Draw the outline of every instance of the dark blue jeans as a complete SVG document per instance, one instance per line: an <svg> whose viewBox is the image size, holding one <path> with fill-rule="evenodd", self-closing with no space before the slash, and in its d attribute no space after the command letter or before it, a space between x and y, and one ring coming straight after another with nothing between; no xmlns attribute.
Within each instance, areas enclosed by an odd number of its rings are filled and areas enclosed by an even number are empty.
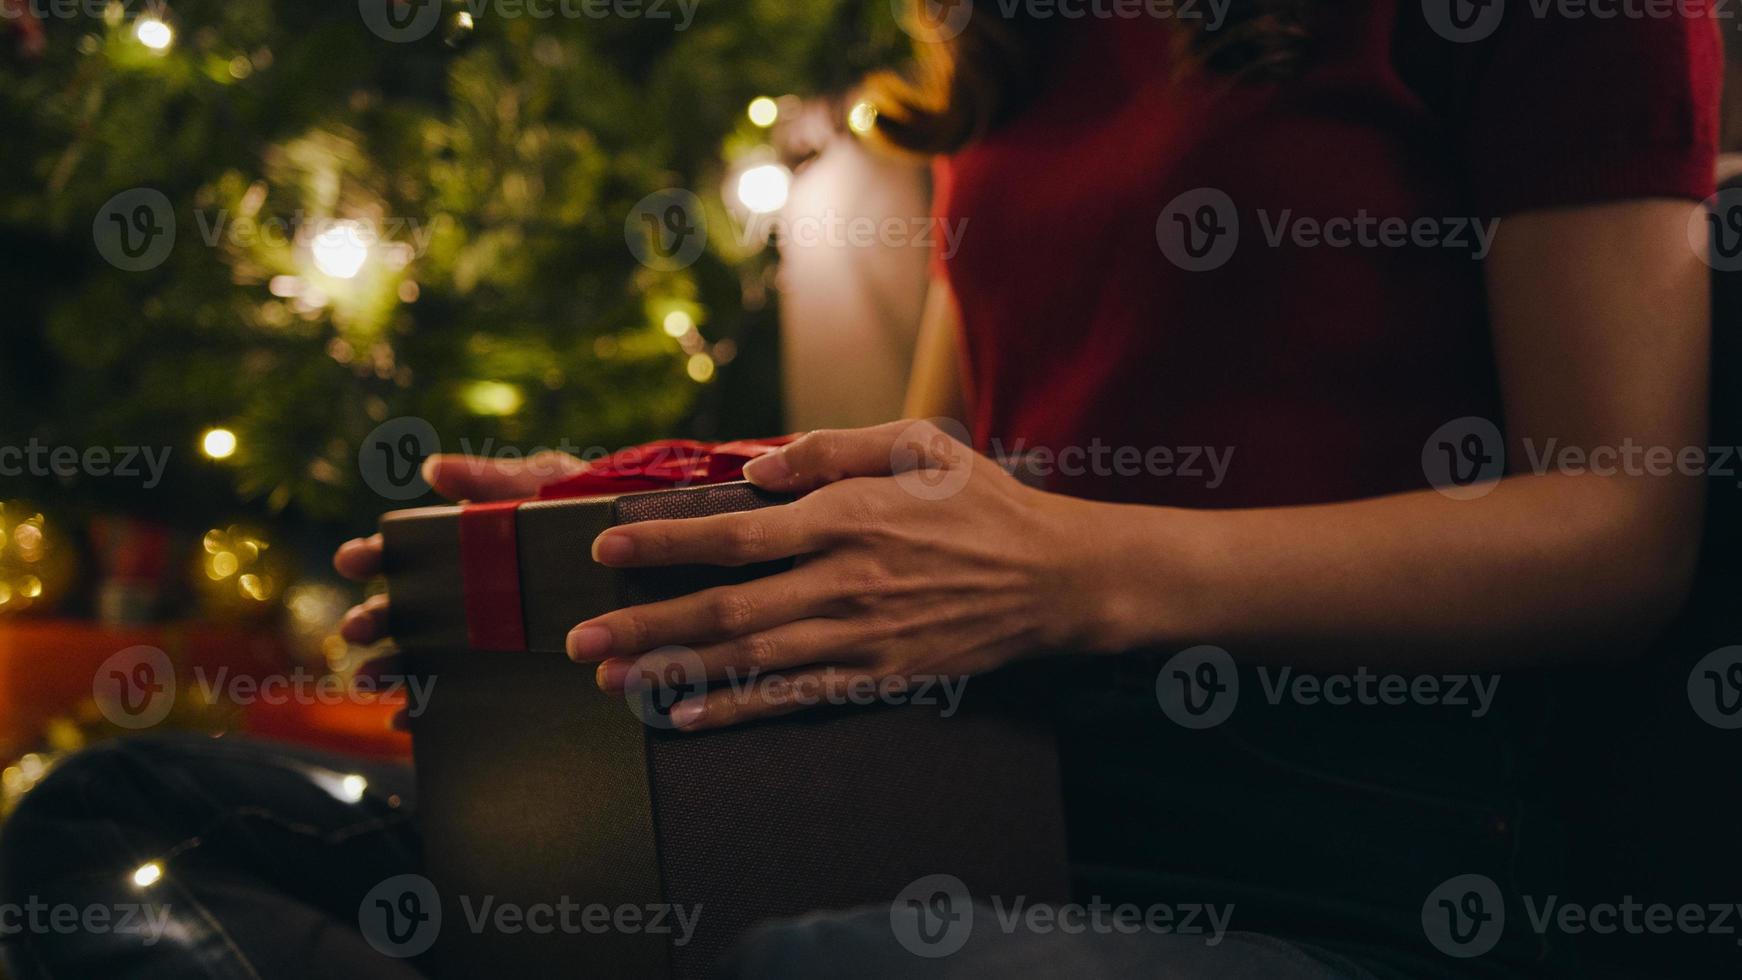
<svg viewBox="0 0 1742 980"><path fill-rule="evenodd" d="M413 822L409 770L255 742L154 735L103 743L64 762L25 799L0 836L0 906L19 910L0 920L0 947L15 980L70 977L191 978L418 978L427 964L378 953L359 930L359 906L374 885L420 866L420 844ZM885 907L770 924L751 934L721 965L722 977L770 978L828 976L837 978L1130 977L1302 980L1396 976L1395 971L1302 943L1232 931L1215 939L1171 934L974 929L964 946L948 956L924 959L903 948L892 932L890 909ZM162 869L159 877L134 877L141 867ZM988 907L978 921L998 921Z"/></svg>

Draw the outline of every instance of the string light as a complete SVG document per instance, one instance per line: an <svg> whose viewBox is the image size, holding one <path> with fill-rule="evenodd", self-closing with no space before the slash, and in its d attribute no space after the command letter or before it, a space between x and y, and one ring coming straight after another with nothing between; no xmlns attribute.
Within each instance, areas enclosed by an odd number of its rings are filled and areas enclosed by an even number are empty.
<svg viewBox="0 0 1742 980"><path fill-rule="evenodd" d="M861 136L870 134L875 128L878 115L877 107L871 102L862 100L854 104L848 114L848 125L851 131Z"/></svg>
<svg viewBox="0 0 1742 980"><path fill-rule="evenodd" d="M357 774L347 774L340 782L340 798L348 802L355 803L362 800L368 784L366 778Z"/></svg>
<svg viewBox="0 0 1742 980"><path fill-rule="evenodd" d="M695 323L690 314L682 310L674 310L666 315L663 320L662 327L665 333L672 338L681 338L695 329Z"/></svg>
<svg viewBox="0 0 1742 980"><path fill-rule="evenodd" d="M134 885L140 888L148 888L160 881L163 875L163 868L160 862L150 861L140 866L132 872L131 878Z"/></svg>
<svg viewBox="0 0 1742 980"><path fill-rule="evenodd" d="M754 98L749 104L747 110L748 119L757 127L766 128L771 126L778 120L780 112L779 107L775 100L766 96Z"/></svg>
<svg viewBox="0 0 1742 980"><path fill-rule="evenodd" d="M751 167L740 175L736 188L739 201L752 213L763 214L777 211L787 203L792 173L784 166L770 163Z"/></svg>
<svg viewBox="0 0 1742 980"><path fill-rule="evenodd" d="M201 440L202 450L207 457L216 460L228 459L235 454L239 442L234 432L226 428L217 427L207 430Z"/></svg>
<svg viewBox="0 0 1742 980"><path fill-rule="evenodd" d="M715 371L715 364L711 357L704 353L697 353L690 356L686 365L687 372L690 378L698 383L705 383L713 378Z"/></svg>
<svg viewBox="0 0 1742 980"><path fill-rule="evenodd" d="M311 246L311 253L315 265L321 272L338 279L352 279L358 274L367 258L369 249L364 240L362 223L352 220L338 221L317 235Z"/></svg>
<svg viewBox="0 0 1742 980"><path fill-rule="evenodd" d="M518 385L500 381L474 381L464 386L460 393L460 400L467 410L476 415L500 417L512 416L519 411L524 402L524 393Z"/></svg>
<svg viewBox="0 0 1742 980"><path fill-rule="evenodd" d="M141 16L136 22L134 30L135 36L146 47L155 51L165 51L174 41L174 32L167 24L156 16Z"/></svg>

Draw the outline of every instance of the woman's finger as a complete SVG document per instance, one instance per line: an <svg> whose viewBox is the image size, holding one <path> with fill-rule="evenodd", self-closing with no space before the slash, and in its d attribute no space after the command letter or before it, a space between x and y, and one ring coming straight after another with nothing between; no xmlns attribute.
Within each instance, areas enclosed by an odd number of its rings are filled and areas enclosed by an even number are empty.
<svg viewBox="0 0 1742 980"><path fill-rule="evenodd" d="M864 627L849 620L810 617L725 641L696 647L665 647L637 657L614 658L600 663L595 678L600 688L613 694L631 685L663 685L671 696L680 696L709 682L725 681L727 688L743 690L774 674L794 668L865 660L869 652Z"/></svg>
<svg viewBox="0 0 1742 980"><path fill-rule="evenodd" d="M662 647L727 640L824 613L839 599L841 587L825 566L813 565L801 571L789 571L737 585L717 587L669 600L621 608L578 625L568 634L567 649L570 658L579 662L631 657Z"/></svg>
<svg viewBox="0 0 1742 980"><path fill-rule="evenodd" d="M827 484L854 477L885 476L922 469L937 469L967 464L973 451L929 420L902 420L867 428L813 431L781 448L747 462L743 471L744 477L761 488L777 492L805 492Z"/></svg>
<svg viewBox="0 0 1742 980"><path fill-rule="evenodd" d="M359 645L368 645L386 637L388 633L388 597L384 594L369 597L362 603L350 609L340 622L339 635L348 642Z"/></svg>
<svg viewBox="0 0 1742 980"><path fill-rule="evenodd" d="M424 460L422 476L436 492L451 500L496 501L533 497L545 483L572 475L586 467L585 463L569 454L551 451L519 459L499 459L451 454L436 454Z"/></svg>
<svg viewBox="0 0 1742 980"><path fill-rule="evenodd" d="M815 507L802 501L750 511L683 519L649 521L617 526L600 534L593 543L592 556L599 563L614 567L635 567L693 564L740 566L802 555L817 550L826 540L815 518Z"/></svg>
<svg viewBox="0 0 1742 980"><path fill-rule="evenodd" d="M383 544L381 535L377 534L368 537L350 540L341 545L335 553L333 563L336 570L346 578L357 581L366 580L380 573Z"/></svg>
<svg viewBox="0 0 1742 980"><path fill-rule="evenodd" d="M719 728L786 714L825 704L846 704L856 689L877 683L871 674L831 666L765 676L747 687L714 689L705 695L687 698L674 705L669 715L672 725L681 731L692 732Z"/></svg>

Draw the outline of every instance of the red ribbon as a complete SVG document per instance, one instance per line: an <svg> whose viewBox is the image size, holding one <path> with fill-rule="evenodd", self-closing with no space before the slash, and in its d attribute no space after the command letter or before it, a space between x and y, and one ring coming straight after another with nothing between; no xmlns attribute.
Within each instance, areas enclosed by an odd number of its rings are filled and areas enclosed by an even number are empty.
<svg viewBox="0 0 1742 980"><path fill-rule="evenodd" d="M523 500L464 505L460 516L459 533L468 641L472 649L492 651L521 651L527 648L518 559L516 513ZM720 483L740 479L745 463L789 443L794 435L765 440L743 440L716 444L685 440L663 440L628 448L585 466L581 471L541 486L537 496L541 500L586 498Z"/></svg>

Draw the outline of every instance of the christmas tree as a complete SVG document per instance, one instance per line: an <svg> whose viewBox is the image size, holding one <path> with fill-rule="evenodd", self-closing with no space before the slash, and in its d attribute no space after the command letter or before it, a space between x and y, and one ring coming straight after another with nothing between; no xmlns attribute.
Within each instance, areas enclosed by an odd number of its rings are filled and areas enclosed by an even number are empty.
<svg viewBox="0 0 1742 980"><path fill-rule="evenodd" d="M133 447L169 456L156 483L41 465L9 469L0 496L30 498L75 518L114 512L196 529L238 512L271 522L364 524L396 502L371 492L358 461L366 435L392 420L422 419L446 451L610 448L657 436L767 434L780 428L774 365L773 252L743 235L729 190L735 175L764 157L777 96L839 93L902 47L888 4L819 0L639 0L635 2L178 0L173 6L142 0L0 0L0 168L0 286L5 292L0 360L0 443L42 447Z"/></svg>

